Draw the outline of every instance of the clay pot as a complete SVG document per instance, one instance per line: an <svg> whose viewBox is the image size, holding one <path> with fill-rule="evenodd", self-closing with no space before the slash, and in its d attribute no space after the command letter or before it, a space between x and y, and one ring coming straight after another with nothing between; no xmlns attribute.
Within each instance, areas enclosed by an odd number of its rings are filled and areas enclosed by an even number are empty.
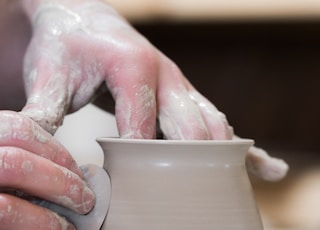
<svg viewBox="0 0 320 230"><path fill-rule="evenodd" d="M102 230L183 230L187 229L200 230L210 229L227 230L259 230L263 229L252 191L251 185L245 167L245 156L249 148L253 144L253 140L203 141L144 140L138 140L114 138L99 138L98 142L105 153L104 168L110 176L112 192L109 210Z"/></svg>

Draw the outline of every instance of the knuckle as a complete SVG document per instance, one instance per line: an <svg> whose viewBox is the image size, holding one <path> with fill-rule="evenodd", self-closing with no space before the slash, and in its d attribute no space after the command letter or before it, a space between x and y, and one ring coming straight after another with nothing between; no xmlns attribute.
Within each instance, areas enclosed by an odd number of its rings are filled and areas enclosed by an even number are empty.
<svg viewBox="0 0 320 230"><path fill-rule="evenodd" d="M31 124L29 120L27 118L16 112L5 111L0 113L0 143L4 141L5 140L21 140L25 141L30 139L31 137L31 133L27 131L30 129Z"/></svg>
<svg viewBox="0 0 320 230"><path fill-rule="evenodd" d="M4 111L6 112L1 112L0 115L1 124L0 127L0 138L2 139L6 139L12 136L13 134L14 128L19 125L17 124L19 123L17 120L17 123L14 122L16 118L17 117L15 113Z"/></svg>
<svg viewBox="0 0 320 230"><path fill-rule="evenodd" d="M155 64L158 58L157 55L158 57L156 50L149 42L145 41L137 41L131 40L133 41L126 41L126 45L124 46L119 47L120 49L120 53L128 58L128 60L143 60L143 65L147 65L149 67Z"/></svg>

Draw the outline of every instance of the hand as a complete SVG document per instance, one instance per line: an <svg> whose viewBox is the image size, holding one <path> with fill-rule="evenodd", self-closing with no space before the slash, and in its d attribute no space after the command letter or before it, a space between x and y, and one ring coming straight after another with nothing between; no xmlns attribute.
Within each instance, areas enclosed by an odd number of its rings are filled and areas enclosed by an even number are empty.
<svg viewBox="0 0 320 230"><path fill-rule="evenodd" d="M63 5L40 5L33 16L33 37L25 58L25 77L28 95L28 102L22 113L27 114L52 133L61 124L63 117L67 111L74 111L90 101L102 84L106 84L116 102L116 117L119 130L121 136L131 138L153 138L155 133L155 120L158 112L162 129L168 138L181 139L227 139L231 138L227 122L224 116L201 96L189 83L175 64L154 47L111 8L106 4L99 1L81 1L82 4L68 8Z"/></svg>
<svg viewBox="0 0 320 230"><path fill-rule="evenodd" d="M29 118L19 113L7 111L0 111L0 206L1 224L0 229L40 229L39 226L43 229L75 229L68 221L47 209L32 204L32 197L43 199L53 202L66 207L80 214L86 214L91 210L94 204L94 198L93 194L82 179L82 175L80 170L73 159L64 147L59 144L50 134L45 131L37 124Z"/></svg>
<svg viewBox="0 0 320 230"><path fill-rule="evenodd" d="M162 132L169 139L233 139L233 134L224 115L192 86L175 64L128 24L125 20L103 1L95 0L82 0L58 1L54 4L49 4L44 1L38 0L36 5L24 0L26 10L32 19L33 31L33 36L25 58L25 69L24 74L28 96L28 101L22 112L30 117L52 134L61 125L64 115L68 112L77 110L94 98L101 87L106 85L116 102L115 109L118 128L121 137L130 138L155 138L155 120L158 115ZM284 176L288 167L282 162L275 160L253 148L247 161L249 168L258 169L253 171L268 179L278 179ZM251 166L251 163L259 163Z"/></svg>

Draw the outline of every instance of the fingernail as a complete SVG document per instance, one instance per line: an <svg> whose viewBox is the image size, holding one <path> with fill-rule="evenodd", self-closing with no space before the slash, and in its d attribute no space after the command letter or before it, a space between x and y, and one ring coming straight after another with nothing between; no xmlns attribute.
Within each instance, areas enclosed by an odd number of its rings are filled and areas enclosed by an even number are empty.
<svg viewBox="0 0 320 230"><path fill-rule="evenodd" d="M67 218L62 217L59 215L55 213L52 213L58 221L61 227L61 229L72 230L76 230L76 227L72 224L65 219Z"/></svg>
<svg viewBox="0 0 320 230"><path fill-rule="evenodd" d="M75 226L71 225L73 224L68 223L67 230L76 230Z"/></svg>
<svg viewBox="0 0 320 230"><path fill-rule="evenodd" d="M94 194L89 187L86 186L83 191L82 201L83 207L83 211L84 213L82 214L87 214L93 207L95 203L95 196Z"/></svg>

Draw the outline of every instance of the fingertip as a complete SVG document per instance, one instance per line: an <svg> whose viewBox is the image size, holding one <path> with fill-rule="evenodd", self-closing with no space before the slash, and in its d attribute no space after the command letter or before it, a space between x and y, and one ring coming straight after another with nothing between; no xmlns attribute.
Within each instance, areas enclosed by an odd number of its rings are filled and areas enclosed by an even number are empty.
<svg viewBox="0 0 320 230"><path fill-rule="evenodd" d="M72 230L76 230L76 227L65 218L53 212L52 213L53 219L55 219L55 222L58 222L60 226L60 229Z"/></svg>
<svg viewBox="0 0 320 230"><path fill-rule="evenodd" d="M192 109L192 112L187 113L184 107L179 107L174 105L166 106L167 111L164 109L160 110L159 115L160 127L164 135L167 139L178 140L205 140L210 139L210 135L208 130L200 114L200 113L196 107ZM189 109L194 106L189 104Z"/></svg>
<svg viewBox="0 0 320 230"><path fill-rule="evenodd" d="M249 153L247 156L246 161L246 165L249 172L257 177L267 181L273 181L273 182L281 180L286 176L289 170L289 166L284 160L277 158L276 158L269 156L265 150L253 146L249 149Z"/></svg>
<svg viewBox="0 0 320 230"><path fill-rule="evenodd" d="M197 104L208 129L211 137L211 139L218 140L228 140L232 139L233 134L233 130L230 127L225 114L218 110L210 101L197 91L188 83L189 92L189 96L194 103Z"/></svg>
<svg viewBox="0 0 320 230"><path fill-rule="evenodd" d="M93 191L86 185L84 188L82 196L82 205L83 203L81 210L80 209L80 214L86 214L90 212L93 208L95 204L95 195Z"/></svg>
<svg viewBox="0 0 320 230"><path fill-rule="evenodd" d="M277 181L281 180L286 177L287 174L289 170L289 166L288 165L284 160L276 158L272 158L270 164L272 164L272 170L269 171L263 179L270 181Z"/></svg>

